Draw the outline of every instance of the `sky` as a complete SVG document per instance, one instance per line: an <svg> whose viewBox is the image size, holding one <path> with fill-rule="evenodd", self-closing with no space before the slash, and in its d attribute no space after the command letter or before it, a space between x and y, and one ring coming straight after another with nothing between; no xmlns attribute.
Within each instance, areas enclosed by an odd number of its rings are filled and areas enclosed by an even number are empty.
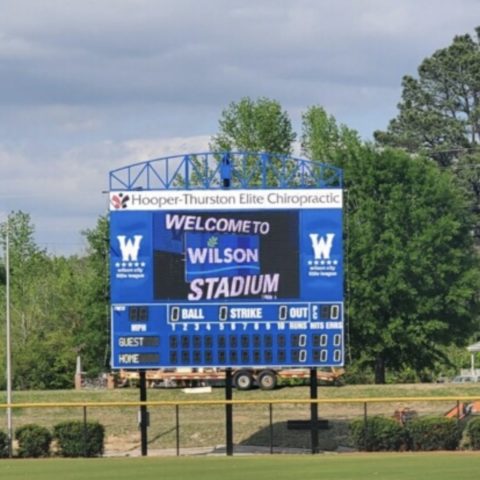
<svg viewBox="0 0 480 480"><path fill-rule="evenodd" d="M85 254L87 244L81 232L94 227L99 216L107 212L108 171L130 164L164 156L208 150L209 139L218 131L218 120L228 104L247 96L253 98L266 97L279 101L290 116L295 130L300 133L302 112L312 105L321 105L340 122L356 130L367 141L375 130L384 130L397 111L403 75L415 75L422 60L450 43L455 35L471 33L480 22L480 0L95 0L0 0L0 222L4 222L9 212L20 210L30 214L39 246L53 255Z"/></svg>

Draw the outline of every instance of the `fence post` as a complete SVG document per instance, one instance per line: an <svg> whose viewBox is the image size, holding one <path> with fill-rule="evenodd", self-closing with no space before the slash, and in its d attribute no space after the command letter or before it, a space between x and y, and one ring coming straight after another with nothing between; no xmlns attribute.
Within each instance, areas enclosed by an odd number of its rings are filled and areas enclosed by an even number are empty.
<svg viewBox="0 0 480 480"><path fill-rule="evenodd" d="M310 369L310 398L312 401L310 405L311 413L311 417L310 421L311 425L311 450L312 454L318 453L318 405L315 401L318 397L318 393L317 389L318 385L317 376L317 369L314 367Z"/></svg>
<svg viewBox="0 0 480 480"><path fill-rule="evenodd" d="M88 436L87 423L87 407L83 405L83 443L84 457L87 457L88 450L88 444L87 446L88 441L87 436Z"/></svg>
<svg viewBox="0 0 480 480"><path fill-rule="evenodd" d="M232 404L228 402L233 398L232 392L233 388L232 383L232 371L231 367L226 369L225 386L225 397L227 401L225 405L226 421L226 456L233 456L233 411Z"/></svg>
<svg viewBox="0 0 480 480"><path fill-rule="evenodd" d="M179 427L180 429L179 420L179 405L177 404L175 405L176 417L176 455L179 456L180 454L180 434Z"/></svg>
<svg viewBox="0 0 480 480"><path fill-rule="evenodd" d="M269 430L270 450L270 454L273 454L273 407L272 403L269 403Z"/></svg>
<svg viewBox="0 0 480 480"><path fill-rule="evenodd" d="M140 405L140 419L141 441L141 456L147 456L148 452L147 430L148 422L148 414L146 405ZM139 371L140 385L140 402L146 402L147 398L146 373L143 369Z"/></svg>
<svg viewBox="0 0 480 480"><path fill-rule="evenodd" d="M367 406L367 402L364 402L364 445L365 451L367 451L368 439L368 423Z"/></svg>

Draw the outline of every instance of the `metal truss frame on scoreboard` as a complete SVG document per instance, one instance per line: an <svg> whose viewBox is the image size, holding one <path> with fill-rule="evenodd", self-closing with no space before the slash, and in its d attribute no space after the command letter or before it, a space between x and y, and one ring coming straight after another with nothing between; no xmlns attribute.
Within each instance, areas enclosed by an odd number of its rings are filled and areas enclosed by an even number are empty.
<svg viewBox="0 0 480 480"><path fill-rule="evenodd" d="M212 189L222 189L226 187L234 189L283 188L287 189L298 188L343 188L343 170L336 167L322 163L280 154L241 152L207 152L164 157L134 164L110 171L109 179L109 191L168 190Z"/></svg>

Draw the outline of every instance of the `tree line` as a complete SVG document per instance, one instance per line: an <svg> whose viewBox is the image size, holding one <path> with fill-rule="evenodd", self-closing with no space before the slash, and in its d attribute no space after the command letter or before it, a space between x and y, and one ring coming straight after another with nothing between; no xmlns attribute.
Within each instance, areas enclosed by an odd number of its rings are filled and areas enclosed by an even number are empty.
<svg viewBox="0 0 480 480"><path fill-rule="evenodd" d="M465 359L464 346L477 339L480 280L478 248L480 240L480 151L480 27L475 38L467 34L454 38L452 43L423 61L418 69L418 77L404 76L397 115L383 132L374 132L374 142L364 142L355 131L339 123L319 105L310 106L303 114L300 136L295 132L288 113L277 100L266 98L253 99L246 97L230 104L221 113L218 130L211 140L210 149L216 151L266 151L290 155L298 144L304 157L343 168L345 183L345 268L347 370L350 381L430 380L439 373L458 368ZM84 370L92 377L109 369L108 217L99 217L95 227L83 232L89 246L85 255L53 256L35 244L33 222L26 212L12 212L9 217L14 388L69 388L72 384L77 354L81 356ZM1 310L1 332L5 330L5 262L0 268ZM0 385L5 382L5 344L0 344ZM0 240L5 243L6 225L1 223Z"/></svg>

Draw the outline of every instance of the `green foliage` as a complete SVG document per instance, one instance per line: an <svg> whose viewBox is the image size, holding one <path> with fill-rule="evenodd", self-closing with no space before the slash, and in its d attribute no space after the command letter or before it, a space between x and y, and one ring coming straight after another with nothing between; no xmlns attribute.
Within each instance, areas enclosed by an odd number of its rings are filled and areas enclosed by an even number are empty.
<svg viewBox="0 0 480 480"><path fill-rule="evenodd" d="M20 211L11 213L8 218L9 240L10 276L11 324L12 351L17 353L13 356L14 388L22 387L23 372L20 366L23 360L23 355L30 355L27 345L36 345L41 342L46 334L55 328L51 311L53 286L51 282L51 263L45 251L39 249L34 240L34 229L29 215ZM7 221L1 226L2 242L5 240ZM0 351L5 347L0 344Z"/></svg>
<svg viewBox="0 0 480 480"><path fill-rule="evenodd" d="M385 368L399 370L409 366L417 371L430 367L443 355L438 346L454 343L463 344L476 328L475 316L477 308L476 293L480 286L478 263L471 234L472 220L467 203L448 172L443 172L427 160L418 157L412 158L403 152L387 149L379 152L367 147L357 155L350 156L345 165L347 200L346 248L348 261L346 271L350 292L350 335L353 357L365 364L375 367L377 382L385 382Z"/></svg>
<svg viewBox="0 0 480 480"><path fill-rule="evenodd" d="M104 426L97 422L67 421L58 424L54 426L54 437L57 441L59 454L64 457L92 457L101 456L104 451Z"/></svg>
<svg viewBox="0 0 480 480"><path fill-rule="evenodd" d="M288 176L295 167L295 161L287 161L283 164L283 157L291 154L293 143L296 137L288 113L283 110L279 102L264 97L254 100L248 97L243 97L240 101L231 103L222 113L219 122L219 133L213 137L210 146L211 150L219 152L231 151L236 152L251 153L266 152L270 154L266 175L267 187L279 187L279 181L277 172L281 166L286 169L284 173ZM248 177L250 186L261 186L261 178L257 154L251 156L245 155L242 165L237 165L237 169L242 172L241 176ZM232 180L232 186L236 184L236 175L234 174ZM220 154L216 161L222 160ZM294 177L291 184L295 182Z"/></svg>
<svg viewBox="0 0 480 480"><path fill-rule="evenodd" d="M16 368L15 373L15 383L18 389L60 389L71 388L73 384L74 372L76 358L73 344L74 338L71 333L61 329L57 331L53 331L36 335L31 335L28 340L24 343L24 349L21 354L17 355L15 361Z"/></svg>
<svg viewBox="0 0 480 480"><path fill-rule="evenodd" d="M89 245L87 256L83 258L80 266L81 272L81 283L77 284L80 300L79 308L83 313L82 322L78 324L75 330L75 339L78 352L81 356L84 370L91 376L95 376L104 371L108 362L109 354L108 348L109 342L109 247L109 224L108 217L102 215L97 221L95 228L83 232Z"/></svg>
<svg viewBox="0 0 480 480"><path fill-rule="evenodd" d="M34 457L34 458L41 457L46 457L50 455L50 445L52 440L52 436L50 432L47 428L33 424L28 424L16 429L15 433L15 437L18 442L18 455L23 458Z"/></svg>
<svg viewBox="0 0 480 480"><path fill-rule="evenodd" d="M432 417L428 418L418 418L413 420L407 424L408 435L411 449L416 450L428 451L437 450L453 450L457 449L461 438L461 430L456 420L454 419L442 417Z"/></svg>
<svg viewBox="0 0 480 480"><path fill-rule="evenodd" d="M420 379L419 372L410 366L403 366L395 370L391 370L387 372L386 379L386 383L398 384L396 383L404 384L417 383Z"/></svg>
<svg viewBox="0 0 480 480"><path fill-rule="evenodd" d="M8 435L4 432L0 430L0 458L4 458L8 457L9 453L9 448Z"/></svg>
<svg viewBox="0 0 480 480"><path fill-rule="evenodd" d="M466 427L466 433L469 447L474 450L480 450L480 418L476 417L471 419L468 423Z"/></svg>
<svg viewBox="0 0 480 480"><path fill-rule="evenodd" d="M27 213L17 212L9 216L10 230L11 313L12 339L13 387L19 389L72 388L77 355L81 355L84 369L91 375L96 375L105 368L106 346L108 342L108 279L107 260L108 220L104 217L100 218L96 228L85 233L90 247L86 257L53 257L37 247L33 238L34 228ZM0 295L0 329L4 328L4 295ZM4 341L0 346L0 376L4 376ZM6 223L0 226L0 238L4 243ZM5 379L0 377L0 385L5 385ZM4 292L4 286L0 284L0 291Z"/></svg>
<svg viewBox="0 0 480 480"><path fill-rule="evenodd" d="M387 382L386 369L390 371L390 379L406 381L430 378L428 371L447 362L444 346L465 343L478 326L476 293L480 285L478 262L471 235L474 222L468 199L451 173L441 171L430 160L391 149L376 150L368 145L362 145L354 131L340 125L320 107L311 107L303 117L302 148L310 158L333 163L344 169L346 210L346 287L349 304L349 324L352 366L355 373L350 381L365 381L372 370L378 383Z"/></svg>
<svg viewBox="0 0 480 480"><path fill-rule="evenodd" d="M451 169L454 173L459 183L459 187L463 190L465 197L469 200L471 210L475 216L474 235L478 246L480 242L480 153L470 153L462 155L452 166Z"/></svg>
<svg viewBox="0 0 480 480"><path fill-rule="evenodd" d="M469 35L456 36L450 46L436 51L431 57L425 59L418 68L418 78L404 76L402 84L402 100L398 106L399 115L391 121L386 132L375 132L375 139L383 145L399 146L413 153L425 152L441 165L448 166L466 148L477 146L480 139L480 106L478 100L480 93L480 27L478 27L476 40Z"/></svg>
<svg viewBox="0 0 480 480"><path fill-rule="evenodd" d="M350 426L351 436L355 446L358 450L365 451L397 451L406 449L407 440L405 430L398 422L393 419L379 416L368 417L367 422L362 419L358 419L353 421Z"/></svg>
<svg viewBox="0 0 480 480"><path fill-rule="evenodd" d="M262 97L255 101L245 96L240 101L231 103L222 113L219 122L219 133L212 138L211 149L215 151L221 151L266 152L284 154L291 154L292 144L297 136L293 131L288 114L277 101Z"/></svg>
<svg viewBox="0 0 480 480"><path fill-rule="evenodd" d="M480 45L480 27L476 27L476 38L466 35L456 36L450 46L436 51L432 56L425 59L418 68L418 78L405 76L402 83L403 91L397 117L391 120L386 132L377 131L374 135L379 144L400 147L415 154L422 153L428 156L444 167L450 167L455 174L471 203L471 208L476 217L474 231L476 241L480 242L480 158L479 144L480 140Z"/></svg>
<svg viewBox="0 0 480 480"><path fill-rule="evenodd" d="M357 133L343 125L338 125L334 117L328 115L326 111L320 106L312 106L302 116L302 132L301 144L303 153L313 160L343 168L348 158L352 155L358 154L362 147L360 140Z"/></svg>
<svg viewBox="0 0 480 480"><path fill-rule="evenodd" d="M349 363L348 368L346 368L342 379L346 384L351 385L358 385L369 384L374 383L374 375L373 371L371 367L359 361L354 359Z"/></svg>
<svg viewBox="0 0 480 480"><path fill-rule="evenodd" d="M416 418L408 422L404 428L398 422L391 418L375 416L368 418L366 424L364 419L358 419L352 422L350 426L351 437L356 448L362 451L396 451L409 449L419 451L448 450L454 450L458 448L461 437L461 429L455 419L439 417Z"/></svg>

